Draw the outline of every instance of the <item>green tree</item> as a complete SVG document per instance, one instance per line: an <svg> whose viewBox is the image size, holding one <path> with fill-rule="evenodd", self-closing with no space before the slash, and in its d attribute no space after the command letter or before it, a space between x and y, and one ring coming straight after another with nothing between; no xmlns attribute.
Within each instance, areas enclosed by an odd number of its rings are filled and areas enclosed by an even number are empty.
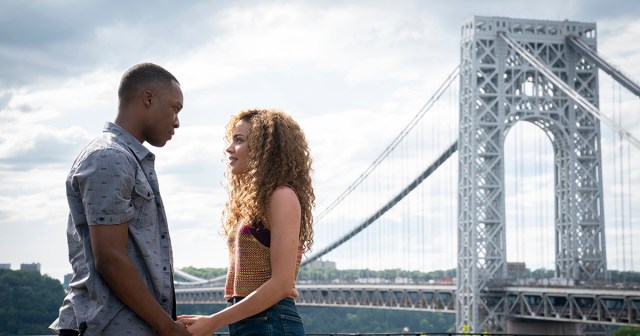
<svg viewBox="0 0 640 336"><path fill-rule="evenodd" d="M227 268L198 268L189 266L181 269L182 271L194 276L204 279L210 279L218 277L227 274Z"/></svg>
<svg viewBox="0 0 640 336"><path fill-rule="evenodd" d="M614 331L613 335L616 336L640 336L640 328L636 327L621 327Z"/></svg>
<svg viewBox="0 0 640 336"><path fill-rule="evenodd" d="M22 335L49 334L48 327L57 316L58 310L65 295L62 285L59 281L35 271L17 271L2 269L0 273L0 335Z"/></svg>

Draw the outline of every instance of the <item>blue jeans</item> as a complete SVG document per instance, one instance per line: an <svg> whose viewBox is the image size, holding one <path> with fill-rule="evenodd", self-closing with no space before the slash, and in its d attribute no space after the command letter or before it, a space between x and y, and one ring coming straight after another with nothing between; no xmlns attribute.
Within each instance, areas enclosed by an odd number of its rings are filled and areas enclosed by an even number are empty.
<svg viewBox="0 0 640 336"><path fill-rule="evenodd" d="M228 326L230 336L239 336L260 335L277 336L281 335L286 336L304 336L305 332L302 320L298 313L293 299L289 298L285 298L266 310L255 315L232 324ZM227 305L232 305L232 302Z"/></svg>

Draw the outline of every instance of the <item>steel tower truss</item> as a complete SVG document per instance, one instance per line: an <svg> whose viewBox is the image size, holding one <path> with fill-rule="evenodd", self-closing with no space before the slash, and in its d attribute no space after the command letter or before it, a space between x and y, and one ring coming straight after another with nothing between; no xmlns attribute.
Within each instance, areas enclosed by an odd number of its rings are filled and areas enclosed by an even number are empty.
<svg viewBox="0 0 640 336"><path fill-rule="evenodd" d="M509 129L520 121L528 121L540 127L547 135L553 145L555 160L555 271L557 277L588 283L604 280L606 272L600 133L599 120L579 104L572 95L579 95L594 106L598 107L598 80L597 67L591 60L567 46L566 37L573 34L595 50L596 44L596 24L565 21L561 22L475 16L463 26L461 48L459 158L457 302L457 330L473 332L505 332L506 297L499 288L507 277L505 219L504 140ZM561 87L549 78L555 76L568 85Z"/></svg>

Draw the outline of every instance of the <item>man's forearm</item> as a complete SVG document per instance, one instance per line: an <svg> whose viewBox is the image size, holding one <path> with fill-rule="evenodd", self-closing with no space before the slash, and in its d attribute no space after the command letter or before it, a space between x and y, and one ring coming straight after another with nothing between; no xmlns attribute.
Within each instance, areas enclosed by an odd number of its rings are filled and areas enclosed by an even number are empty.
<svg viewBox="0 0 640 336"><path fill-rule="evenodd" d="M108 261L103 262L102 266L98 269L98 273L102 276L110 288L119 299L137 315L153 328L157 331L169 328L173 326L174 322L168 313L163 309L144 284L140 276L127 255L118 254L110 257Z"/></svg>

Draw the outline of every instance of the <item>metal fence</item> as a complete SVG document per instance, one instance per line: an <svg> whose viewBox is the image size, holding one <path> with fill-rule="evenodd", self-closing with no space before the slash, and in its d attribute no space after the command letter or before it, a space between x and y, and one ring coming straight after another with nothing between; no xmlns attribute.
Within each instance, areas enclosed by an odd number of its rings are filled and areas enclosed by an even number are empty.
<svg viewBox="0 0 640 336"><path fill-rule="evenodd" d="M486 332L480 333L468 333L440 332L406 332L402 333L309 333L305 336L543 336L542 334L518 334L496 333L490 333ZM213 336L228 336L228 333L217 333ZM548 336L548 333L543 335Z"/></svg>

